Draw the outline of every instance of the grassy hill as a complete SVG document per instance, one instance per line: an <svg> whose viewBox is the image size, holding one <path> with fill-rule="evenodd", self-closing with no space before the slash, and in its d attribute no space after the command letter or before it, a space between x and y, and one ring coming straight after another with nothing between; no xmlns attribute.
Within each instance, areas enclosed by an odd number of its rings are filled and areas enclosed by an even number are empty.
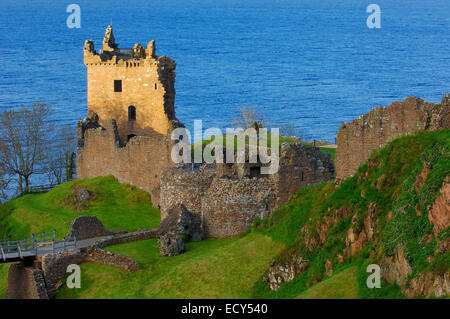
<svg viewBox="0 0 450 319"><path fill-rule="evenodd" d="M142 265L142 269L132 274L111 267L86 263L82 265L82 289L62 288L55 298L327 298L404 298L401 289L397 284L382 283L382 289L368 289L365 284L367 276L366 266L394 253L398 243L403 245L406 258L412 270L408 282L425 272L440 274L450 269L449 250L436 254L439 244L449 239L450 233L449 227L435 236L427 212L439 194L444 179L450 175L450 130L435 132L427 132L398 139L373 154L354 176L337 187L333 182L314 185L295 192L288 203L264 220L256 220L252 228L244 236L230 239L210 239L188 244L186 253L175 257L160 257L156 239L109 247L108 249L134 258ZM155 227L160 223L159 211L152 208L150 195L131 186L118 183L113 177L109 176L66 183L47 193L26 195L12 200L0 206L0 237L18 239L43 231L57 230L59 239L66 234L73 219L80 215L97 215L109 230L132 230ZM266 281L270 262L273 258L276 264L289 263L292 258L301 255L310 262L308 268L293 280L285 283L275 292L270 290ZM365 241L357 252L349 254L348 233L351 228L360 238L370 217L376 218L373 238ZM94 198L80 208L70 200L72 192L79 187L86 187L94 193ZM0 298L5 295L7 279L7 265L0 265ZM429 170L419 190L417 186L417 178L425 169ZM327 260L332 269L331 275L325 267Z"/></svg>
<svg viewBox="0 0 450 319"><path fill-rule="evenodd" d="M332 182L315 185L298 191L292 195L289 203L264 220L255 222L254 231L270 236L274 241L282 243L287 247L276 259L276 265L293 264L300 255L309 262L308 268L293 280L286 283L276 291L271 291L265 279L268 273L264 274L255 285L254 297L277 298L294 298L314 287L331 282L326 272L326 262L336 274L350 266L357 267L358 297L399 298L403 297L398 284L383 282L381 289L368 289L365 284L368 275L365 271L368 264L380 262L384 257L394 255L398 247L403 247L405 257L411 269L411 273L406 274L406 286L422 273L430 273L434 276L442 276L450 267L450 254L447 248L442 250L441 244L447 242L450 235L449 226L435 235L427 214L439 194L444 181L450 174L450 129L434 132L425 132L394 140L381 150L374 152L368 161L360 167L355 175L337 187ZM372 238L364 239L370 228L368 224L374 225ZM351 235L361 241L353 246ZM422 183L418 177L423 176L423 172L428 172ZM329 290L333 291L333 286L329 285Z"/></svg>

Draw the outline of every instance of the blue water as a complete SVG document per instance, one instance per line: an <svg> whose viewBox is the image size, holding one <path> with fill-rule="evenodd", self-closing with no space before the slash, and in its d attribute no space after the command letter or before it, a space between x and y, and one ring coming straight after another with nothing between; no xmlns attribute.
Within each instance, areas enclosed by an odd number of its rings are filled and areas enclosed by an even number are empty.
<svg viewBox="0 0 450 319"><path fill-rule="evenodd" d="M417 96L436 103L440 102L443 94L450 92L450 0L372 0L368 1L352 0L257 1L253 0L191 0L175 1L57 0L0 0L0 106L1 110L43 101L55 107L54 118L61 123L72 123L86 116L86 71L83 62L82 50L85 39L93 39L99 49L106 26L112 21L117 42L123 47L131 47L137 42L146 45L151 38L156 40L157 54L170 56L177 61L176 94L176 116L191 129L194 119L202 119L205 127L228 127L240 106L258 107L274 123L280 124L295 121L296 127L306 133L309 138L333 140L341 122L350 120L378 105L386 105L409 96ZM382 29L368 29L366 25L366 6L374 2L380 5L382 12ZM82 29L68 29L66 8L72 2L81 6Z"/></svg>

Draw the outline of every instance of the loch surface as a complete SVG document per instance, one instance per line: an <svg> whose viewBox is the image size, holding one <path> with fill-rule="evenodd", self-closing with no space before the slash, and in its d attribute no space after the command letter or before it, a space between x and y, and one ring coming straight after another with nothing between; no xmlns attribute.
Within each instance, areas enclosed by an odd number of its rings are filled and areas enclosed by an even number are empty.
<svg viewBox="0 0 450 319"><path fill-rule="evenodd" d="M53 116L61 124L72 123L86 116L86 70L83 64L83 45L85 39L92 39L99 51L106 26L112 22L119 47L131 48L136 42L146 46L149 40L156 40L156 54L170 56L177 61L176 94L176 113L178 118L192 129L194 119L203 119L203 127L228 127L240 106L258 107L276 126L291 122L310 139L325 139L333 142L340 123L354 119L377 105L386 105L410 96L417 96L439 104L444 93L450 93L450 71L450 0L419 0L375 1L381 8L381 29L369 29L366 25L368 1L352 0L337 1L333 0L274 1L196 0L106 1L0 0L0 110L43 101L56 108ZM65 25L68 14L65 9L72 2L81 7L81 29L70 29Z"/></svg>

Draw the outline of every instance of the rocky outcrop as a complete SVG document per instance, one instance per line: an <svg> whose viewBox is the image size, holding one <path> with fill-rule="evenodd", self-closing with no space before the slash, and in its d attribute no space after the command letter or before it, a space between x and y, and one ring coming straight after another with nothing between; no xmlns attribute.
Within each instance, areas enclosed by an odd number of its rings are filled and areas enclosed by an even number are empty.
<svg viewBox="0 0 450 319"><path fill-rule="evenodd" d="M277 263L275 259L272 260L270 266L268 273L264 280L264 281L269 283L269 286L272 291L278 290L283 284L292 280L299 275L305 271L309 266L309 261L300 256L294 255L286 261L279 263Z"/></svg>
<svg viewBox="0 0 450 319"><path fill-rule="evenodd" d="M413 272L409 264L404 255L404 247L398 246L394 255L390 256L385 256L380 260L379 265L381 269L381 274L384 279L389 283L395 283L402 287L406 284L408 276Z"/></svg>
<svg viewBox="0 0 450 319"><path fill-rule="evenodd" d="M368 209L368 214L364 218L363 225L363 229L358 231L357 226L358 214L355 214L352 219L352 223L347 233L346 240L346 247L343 252L344 256L353 256L361 250L363 249L367 242L373 239L377 223L376 216L376 207L375 203L370 203Z"/></svg>
<svg viewBox="0 0 450 319"><path fill-rule="evenodd" d="M400 286L402 292L407 298L422 297L435 297L440 298L450 294L450 272L446 272L441 274L437 273L429 272L422 273L408 281L408 277L412 272L412 270L404 255L404 249L401 245L396 248L395 254L391 256L386 256L381 259L379 263L381 270L381 274L384 280L389 283L395 283Z"/></svg>
<svg viewBox="0 0 450 319"><path fill-rule="evenodd" d="M424 296L428 298L433 297L441 298L446 296L450 294L450 272L441 275L429 272L425 273L421 273L419 276L412 279L407 287L402 287L402 293L408 298L413 298L417 296Z"/></svg>
<svg viewBox="0 0 450 319"><path fill-rule="evenodd" d="M430 222L433 226L433 231L435 236L438 237L439 232L445 229L450 226L450 177L447 177L441 189L440 195L437 197L431 210L429 210L428 217Z"/></svg>
<svg viewBox="0 0 450 319"><path fill-rule="evenodd" d="M89 190L88 190L86 186L75 186L72 190L70 195L69 195L63 199L63 205L71 207L73 210L77 212L85 210L87 207L88 202L89 202L95 197L95 193Z"/></svg>

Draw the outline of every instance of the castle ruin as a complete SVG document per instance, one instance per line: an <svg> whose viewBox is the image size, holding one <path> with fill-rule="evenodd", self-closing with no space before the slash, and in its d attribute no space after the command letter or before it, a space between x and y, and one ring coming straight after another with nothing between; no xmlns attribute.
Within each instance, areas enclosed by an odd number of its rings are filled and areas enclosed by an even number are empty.
<svg viewBox="0 0 450 319"><path fill-rule="evenodd" d="M109 175L115 176L120 182L132 184L150 193L153 205L161 208L161 218L165 218L172 209L182 204L192 212L200 215L204 234L209 237L228 237L243 234L257 216L264 219L272 210L286 203L291 193L299 188L334 179L334 169L331 157L317 148L295 143L281 145L278 172L268 175L260 175L261 163L212 164L180 165L173 162L170 155L175 141L171 141L171 133L175 128L184 126L175 118L175 62L168 57L156 56L154 40L146 48L136 43L132 49L121 49L115 41L112 26L107 26L102 50L97 54L92 41L86 41L84 47L84 62L87 68L88 117L78 123L77 177L81 179Z"/></svg>

